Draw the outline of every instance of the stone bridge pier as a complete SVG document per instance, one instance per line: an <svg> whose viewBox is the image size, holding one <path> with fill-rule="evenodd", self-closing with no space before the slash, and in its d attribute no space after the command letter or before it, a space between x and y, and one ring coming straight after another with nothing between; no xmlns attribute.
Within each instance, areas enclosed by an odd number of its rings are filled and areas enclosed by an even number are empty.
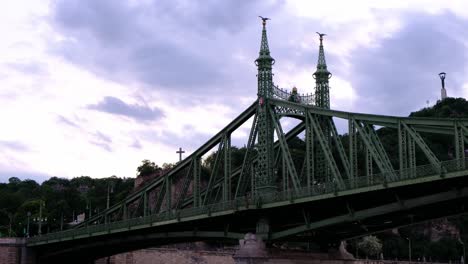
<svg viewBox="0 0 468 264"><path fill-rule="evenodd" d="M33 250L25 246L25 238L0 238L0 264L36 264L36 257Z"/></svg>

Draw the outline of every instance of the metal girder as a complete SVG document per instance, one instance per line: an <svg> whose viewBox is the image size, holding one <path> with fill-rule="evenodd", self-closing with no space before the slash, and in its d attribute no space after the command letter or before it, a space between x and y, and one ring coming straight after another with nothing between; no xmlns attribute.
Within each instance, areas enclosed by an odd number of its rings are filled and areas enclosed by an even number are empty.
<svg viewBox="0 0 468 264"><path fill-rule="evenodd" d="M365 147L365 168L367 180L367 183L370 184L372 183L373 171L373 162L372 155L369 149L370 148Z"/></svg>
<svg viewBox="0 0 468 264"><path fill-rule="evenodd" d="M408 167L410 170L410 177L415 177L416 175L416 165L417 167L416 160L416 154L415 141L408 132L407 134L406 132L407 137L408 151Z"/></svg>
<svg viewBox="0 0 468 264"><path fill-rule="evenodd" d="M349 171L350 169L351 178L352 178L358 177L358 173L357 152L357 133L355 124L355 120L351 117L349 117L348 122L348 126L349 146L349 162L350 166Z"/></svg>
<svg viewBox="0 0 468 264"><path fill-rule="evenodd" d="M401 122L402 121L399 121L398 126L398 137L399 165L399 171L400 177L407 177L405 168L408 168L408 137L406 131Z"/></svg>
<svg viewBox="0 0 468 264"><path fill-rule="evenodd" d="M314 133L310 118L312 118L308 115L305 116L306 124L305 134L306 152L305 158L306 162L306 183L309 190L313 184L315 180L314 167L315 167L314 160Z"/></svg>
<svg viewBox="0 0 468 264"><path fill-rule="evenodd" d="M290 153L289 148L280 123L278 118L275 118L274 114L271 112L271 117L274 121L274 126L276 131L282 154L284 160L285 160L288 173L291 177L294 188L296 192L300 187L299 180L295 166ZM284 166L283 169L284 171Z"/></svg>
<svg viewBox="0 0 468 264"><path fill-rule="evenodd" d="M188 165L187 169L186 176L185 174L182 190L180 190L179 197L174 208L178 210L179 209L183 206L183 203L187 194L190 184L192 180L191 173L194 168L194 163L192 162Z"/></svg>
<svg viewBox="0 0 468 264"><path fill-rule="evenodd" d="M223 196L223 201L227 201L231 199L231 134L226 134L224 137L224 169Z"/></svg>
<svg viewBox="0 0 468 264"><path fill-rule="evenodd" d="M148 214L148 197L147 192L144 192L143 195L143 216L147 216Z"/></svg>
<svg viewBox="0 0 468 264"><path fill-rule="evenodd" d="M213 137L204 144L190 155L180 162L172 169L168 173L169 176L171 176L183 169L192 161L193 157L198 156L202 156L212 149L215 145L219 143L223 136L227 132L232 132L242 125L246 121L255 114L258 103L257 99L256 101L243 112L236 118ZM155 187L161 183L164 179L158 178L143 189L147 190ZM136 193L126 198L126 202L130 202L140 194Z"/></svg>
<svg viewBox="0 0 468 264"><path fill-rule="evenodd" d="M249 179L247 179L247 174L249 173L252 156L253 149L257 134L258 127L257 122L258 115L256 114L255 114L250 133L247 145L246 153L245 153L243 162L239 176L235 193L234 198L236 198L245 193L248 183ZM253 175L250 176L253 177Z"/></svg>
<svg viewBox="0 0 468 264"><path fill-rule="evenodd" d="M166 180L165 178L166 185L165 183L166 189L165 193L166 199L166 210L171 211L172 207L172 178L167 175L165 176Z"/></svg>
<svg viewBox="0 0 468 264"><path fill-rule="evenodd" d="M335 125L331 117L329 120L329 126L331 129L332 137L334 140L336 146L343 166L348 179L353 179L353 176L351 172L350 167L349 161L344 149L343 145L340 139Z"/></svg>
<svg viewBox="0 0 468 264"><path fill-rule="evenodd" d="M304 130L305 126L305 122L301 122L287 133L285 136L286 140L288 141L293 138L295 137ZM232 172L230 180L231 182L237 177L238 177L241 171L242 167L238 168ZM275 150L277 150L278 157L277 159L279 160L280 155L279 147L280 149L279 142L280 141L276 141L274 145ZM182 203L183 207L193 202L193 198L191 197L187 199ZM217 181L214 187L218 188L218 186L223 183L221 181ZM202 196L204 193L204 191L202 191ZM255 162L255 159L253 159L253 162Z"/></svg>
<svg viewBox="0 0 468 264"><path fill-rule="evenodd" d="M392 171L394 171L394 169L391 163L390 159L381 142L372 125L367 125L367 131L369 134L377 150L388 168ZM397 177L393 174L392 176L395 177Z"/></svg>
<svg viewBox="0 0 468 264"><path fill-rule="evenodd" d="M167 189L166 184L168 182L164 182L164 183L160 188L156 198L154 212L153 210L152 214L156 213L160 213L163 202L166 192Z"/></svg>
<svg viewBox="0 0 468 264"><path fill-rule="evenodd" d="M376 149L375 144L376 143L372 137L369 134L364 127L361 127L359 123L355 120L354 119L354 124L358 131L360 136L367 148L370 152L372 156L373 159L379 168L381 172L385 174L385 177L390 176L390 180L395 178L395 173L393 169L394 168L389 167L387 162L384 161L385 157L382 157L378 150Z"/></svg>
<svg viewBox="0 0 468 264"><path fill-rule="evenodd" d="M420 135L416 131L406 124L406 122L402 122L403 125L408 133L414 140L418 145L426 156L431 164L437 167L440 162L424 141Z"/></svg>
<svg viewBox="0 0 468 264"><path fill-rule="evenodd" d="M255 184L255 191L259 193L267 193L275 190L274 180L274 170L273 166L274 158L274 149L273 145L274 141L274 133L275 121L272 108L267 101L262 104L260 102L257 114L258 118L258 122L257 143L256 147L257 153L257 161L255 169L255 174L253 175Z"/></svg>
<svg viewBox="0 0 468 264"><path fill-rule="evenodd" d="M284 230L271 234L271 239L274 240L316 229L344 222L356 221L376 216L383 215L397 211L406 210L426 205L447 201L468 196L468 188L464 188L461 190L457 190L442 192L430 195L423 196L411 199L403 200L404 207L401 202L394 202L372 208L355 211L351 215L349 213L309 223L292 228Z"/></svg>
<svg viewBox="0 0 468 264"><path fill-rule="evenodd" d="M456 122L454 128L454 135L455 155L456 159L464 159L465 157L464 137L464 130L462 125L458 124L458 122Z"/></svg>
<svg viewBox="0 0 468 264"><path fill-rule="evenodd" d="M201 157L198 157L194 156L193 159L193 196L194 198L193 207L199 207L201 202L200 188L201 168Z"/></svg>
<svg viewBox="0 0 468 264"><path fill-rule="evenodd" d="M331 171L335 181L338 185L339 188L343 188L344 186L343 180L339 171L327 142L320 127L314 119L311 113L307 111L307 115L309 115L311 125L314 130L315 134L317 137L320 145L322 149Z"/></svg>
<svg viewBox="0 0 468 264"><path fill-rule="evenodd" d="M358 113L347 112L343 111L333 110L321 108L314 106L294 103L287 101L275 99L270 99L271 103L275 105L293 108L303 110L306 108L310 113L325 116L342 118L343 119L348 119L352 118L377 125L384 124L393 124L395 128L399 120L403 120L406 124L411 125L433 126L440 127L453 127L455 121L461 122L464 126L468 126L468 118L446 118L442 119L438 118L428 118L406 117L389 116Z"/></svg>
<svg viewBox="0 0 468 264"><path fill-rule="evenodd" d="M210 174L208 185L205 192L204 198L201 205L206 205L211 193L213 186L214 178L219 175L218 174L218 168L221 157L224 153L224 148L223 143L224 145L224 139L218 146L217 155L216 153L215 161L214 165Z"/></svg>

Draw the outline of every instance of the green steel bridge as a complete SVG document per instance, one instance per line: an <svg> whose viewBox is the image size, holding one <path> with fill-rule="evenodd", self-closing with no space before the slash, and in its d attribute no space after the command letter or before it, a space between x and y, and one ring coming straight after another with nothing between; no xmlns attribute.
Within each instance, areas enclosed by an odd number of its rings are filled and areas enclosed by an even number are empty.
<svg viewBox="0 0 468 264"><path fill-rule="evenodd" d="M72 229L29 238L26 246L35 250L41 259L48 263L66 258L66 262L86 260L150 246L203 240L210 241L239 240L250 231L268 243L287 241L309 241L323 249L341 240L379 231L437 218L464 213L468 200L468 159L464 156L468 142L468 119L443 119L398 117L345 112L330 109L329 82L331 75L327 68L323 44L324 34L320 34L320 42L317 69L313 75L316 81L315 94L305 95L279 88L273 81L272 67L275 61L271 56L268 44L265 19L264 18L259 56L255 62L258 68L258 99L227 126L164 175L154 180L119 203L77 225ZM249 120L253 119L242 165L237 168L232 168L231 134ZM434 153L426 135L453 138L453 159L442 161ZM397 158L390 158L376 127L384 127L390 129ZM290 141L299 135L304 135L305 148L299 162L293 158ZM202 157L213 149L217 149L211 174L202 178ZM283 117L300 120L297 125L285 133L280 121ZM338 118L348 123L348 132L339 136L335 123Z"/></svg>

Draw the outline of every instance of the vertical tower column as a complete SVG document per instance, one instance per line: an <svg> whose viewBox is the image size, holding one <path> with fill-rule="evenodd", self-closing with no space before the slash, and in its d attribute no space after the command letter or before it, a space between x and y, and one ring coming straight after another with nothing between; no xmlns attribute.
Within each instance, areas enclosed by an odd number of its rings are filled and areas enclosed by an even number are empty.
<svg viewBox="0 0 468 264"><path fill-rule="evenodd" d="M274 164L274 150L273 146L274 138L274 124L270 112L272 110L269 104L269 100L272 95L273 76L272 71L272 66L275 61L270 55L266 30L266 22L269 18L262 18L262 26L263 24L261 44L259 55L255 62L258 68L258 72L257 76L258 80L258 107L257 111L258 119L258 162L257 167L255 170L254 179L255 187L254 191L258 194L273 191L275 188L273 164Z"/></svg>
<svg viewBox="0 0 468 264"><path fill-rule="evenodd" d="M329 81L332 75L327 69L324 51L323 42L323 37L326 34L317 33L320 38L319 54L318 59L317 68L313 76L316 81L315 94L315 106L323 108L330 109ZM320 146L317 146L316 151L316 162L315 164L316 168L315 172L316 174L316 178L322 181L330 181L330 171L322 149ZM329 117L320 116L318 118L319 124L324 134L325 138L329 145L331 140L330 133L330 129L328 119Z"/></svg>

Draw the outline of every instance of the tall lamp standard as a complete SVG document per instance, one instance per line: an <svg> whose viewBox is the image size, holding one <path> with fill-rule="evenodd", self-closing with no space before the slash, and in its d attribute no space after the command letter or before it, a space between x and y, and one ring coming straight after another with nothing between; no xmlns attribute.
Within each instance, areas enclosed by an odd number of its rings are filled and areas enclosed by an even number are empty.
<svg viewBox="0 0 468 264"><path fill-rule="evenodd" d="M27 224L26 237L28 237L29 239L30 235L30 219L31 213L29 210L27 213Z"/></svg>
<svg viewBox="0 0 468 264"><path fill-rule="evenodd" d="M463 241L462 241L460 237L458 241L462 246L463 250L463 255L462 260L463 264L465 264L465 245Z"/></svg>
<svg viewBox="0 0 468 264"><path fill-rule="evenodd" d="M39 213L39 217L33 219L34 222L38 222L38 235L41 236L42 232L42 223L47 221L47 217L43 218L42 215L42 210L44 202L44 201L41 200L40 203Z"/></svg>
<svg viewBox="0 0 468 264"><path fill-rule="evenodd" d="M411 252L412 254L411 249L411 239L407 237L406 240L408 240L409 244L408 243L409 255L409 263L411 263L411 254L412 256Z"/></svg>

